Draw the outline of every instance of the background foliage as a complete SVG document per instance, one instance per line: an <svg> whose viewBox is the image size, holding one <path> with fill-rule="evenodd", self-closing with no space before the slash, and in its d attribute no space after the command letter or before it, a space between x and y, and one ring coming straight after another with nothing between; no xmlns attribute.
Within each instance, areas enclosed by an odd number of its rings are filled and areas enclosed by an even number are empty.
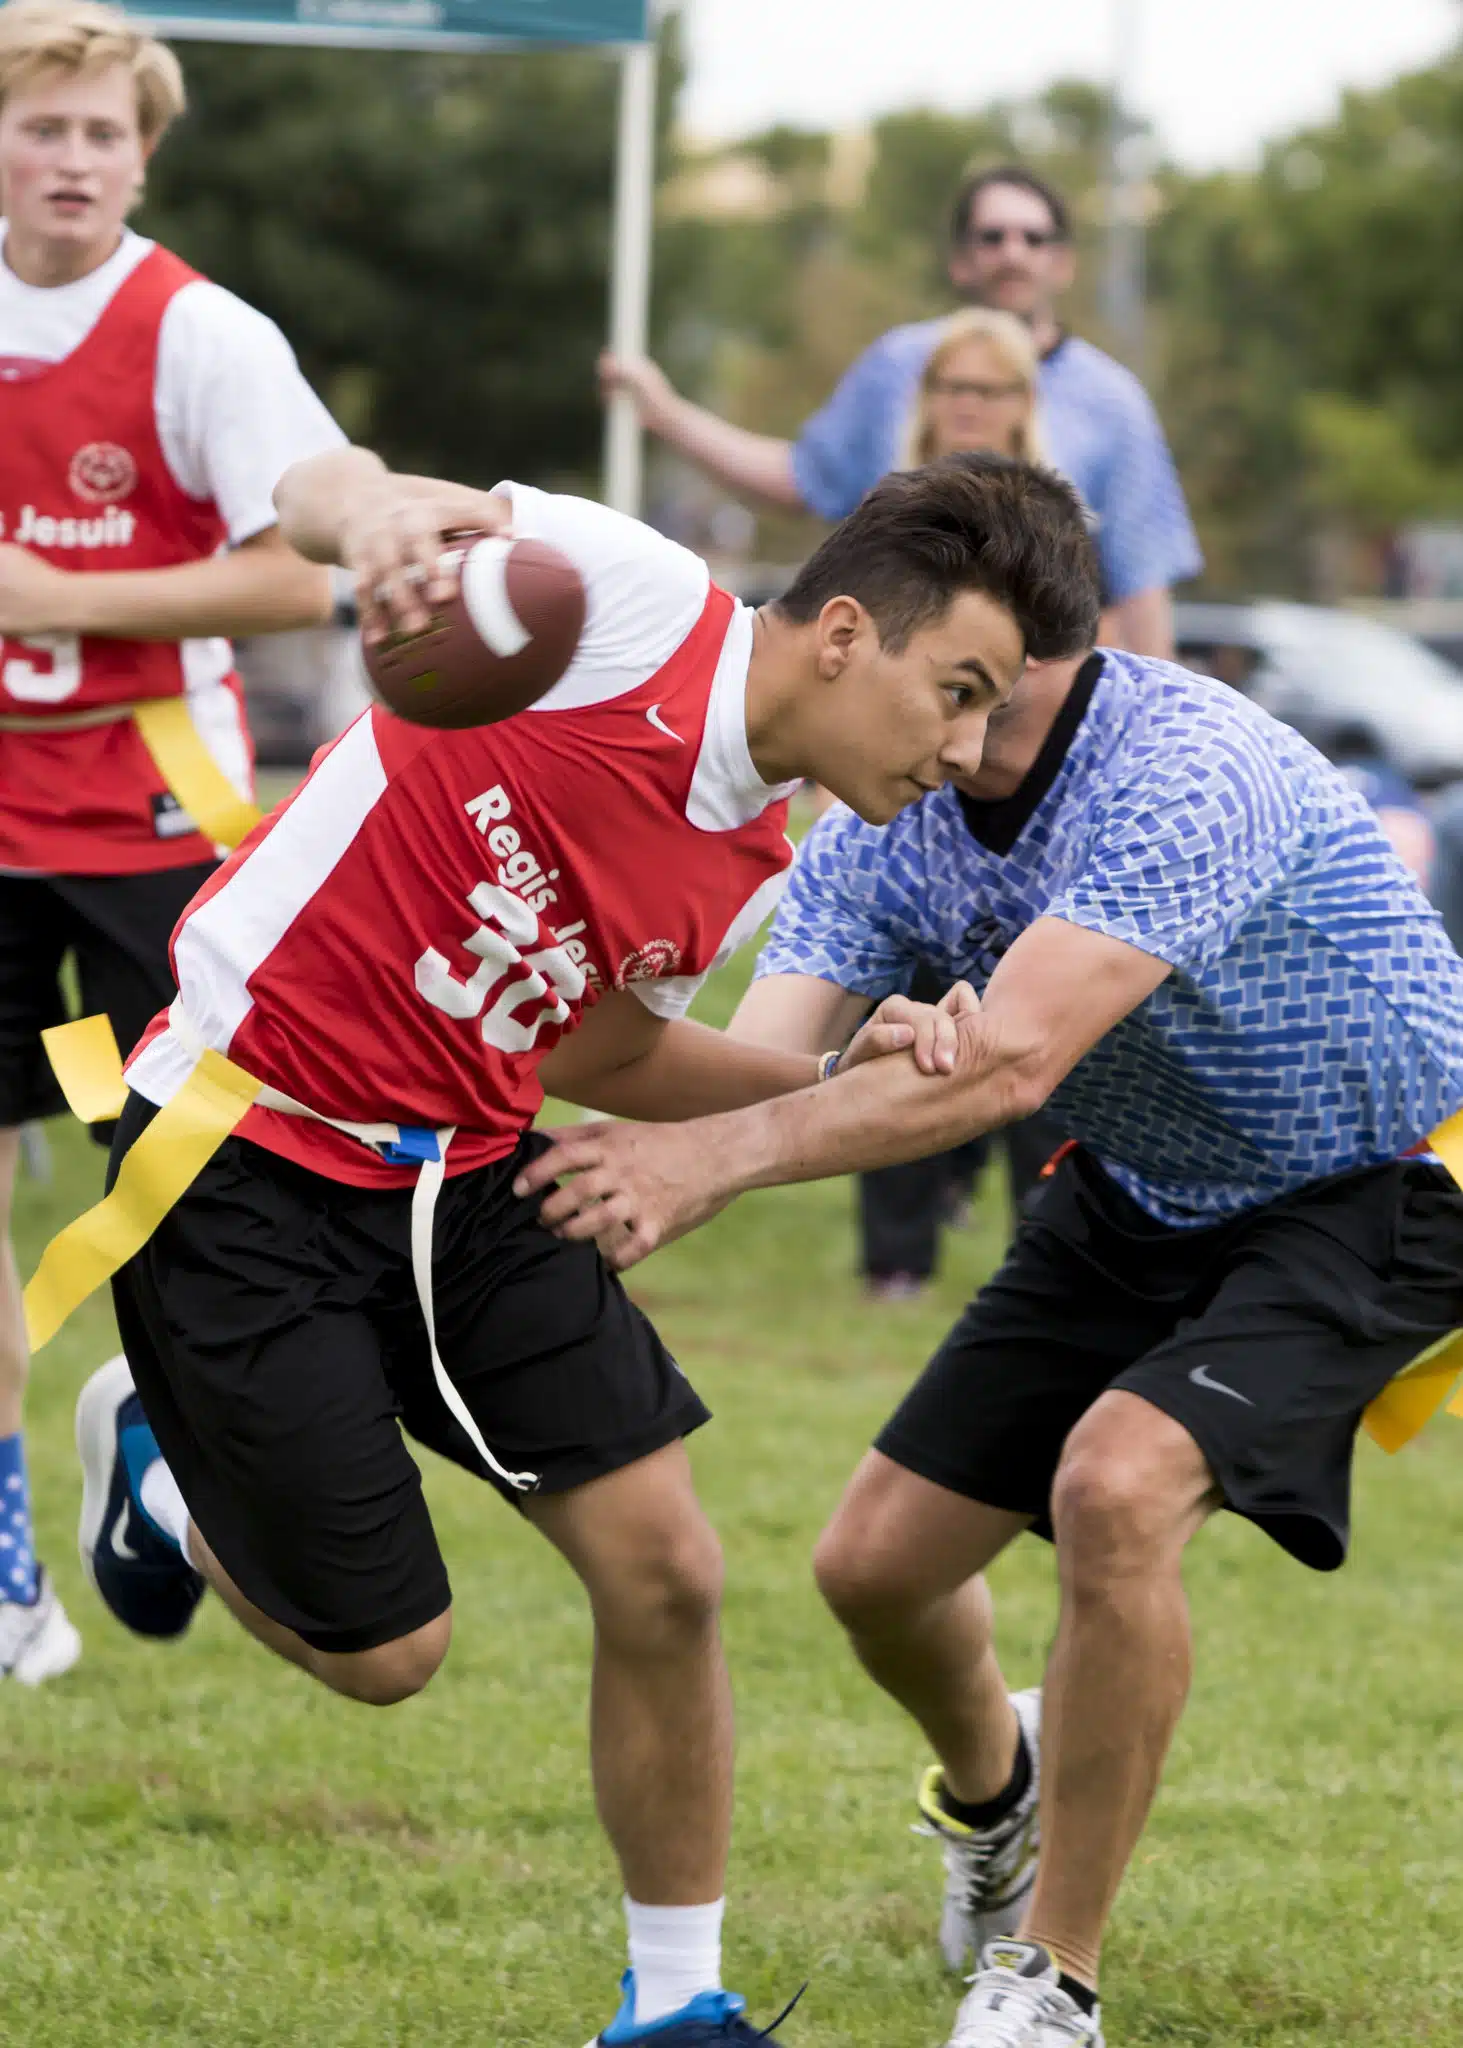
<svg viewBox="0 0 1463 2048"><path fill-rule="evenodd" d="M601 439L592 363L604 332L613 117L613 70L593 52L540 53L480 59L193 47L186 51L194 110L157 159L142 224L278 319L344 424L402 464L487 480L508 470L551 480L593 477ZM1456 55L1378 91L1348 95L1332 123L1276 141L1255 170L1196 177L1160 164L1149 188L1150 342L1144 370L1164 413L1203 532L1214 588L1305 589L1325 537L1375 544L1400 523L1463 509L1463 56ZM998 102L962 115L916 109L889 115L862 138L779 128L709 152L675 138L672 115L683 66L672 19L662 76L662 216L657 255L657 345L688 388L752 426L789 431L822 399L859 347L888 325L947 305L941 244L950 191L969 162L1019 156L1055 178L1074 200L1084 265L1069 311L1074 325L1103 341L1093 300L1103 222L1101 171L1109 110L1098 88L1065 80L1030 102ZM762 547L783 553L803 543L807 530L770 523Z"/></svg>

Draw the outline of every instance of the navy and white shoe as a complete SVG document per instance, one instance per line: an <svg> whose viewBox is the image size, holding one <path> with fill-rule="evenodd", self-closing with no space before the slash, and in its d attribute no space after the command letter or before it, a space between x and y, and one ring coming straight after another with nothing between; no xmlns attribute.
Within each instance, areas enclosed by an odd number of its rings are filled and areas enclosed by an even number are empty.
<svg viewBox="0 0 1463 2048"><path fill-rule="evenodd" d="M757 2031L744 2019L745 2000L724 1991L703 1993L685 2007L645 2026L636 2026L634 1971L627 1970L622 1979L623 2004L619 2013L609 2027L587 2044L587 2048L632 2048L643 2042L647 2048L752 2048L752 2044L761 2043L778 2048L775 2030L799 2002L796 1997L767 2030Z"/></svg>
<svg viewBox="0 0 1463 2048"><path fill-rule="evenodd" d="M83 1496L78 1540L83 1567L105 1604L134 1634L170 1639L186 1631L206 1583L184 1558L176 1542L159 1529L143 1509L137 1495L146 1469L160 1454L124 1357L120 1354L95 1371L82 1390L76 1406L76 1441L83 1468Z"/></svg>

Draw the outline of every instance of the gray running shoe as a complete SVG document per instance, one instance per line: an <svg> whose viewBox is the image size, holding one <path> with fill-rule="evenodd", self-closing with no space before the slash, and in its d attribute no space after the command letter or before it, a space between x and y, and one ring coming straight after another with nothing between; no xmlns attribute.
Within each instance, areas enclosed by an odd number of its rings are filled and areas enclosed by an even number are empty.
<svg viewBox="0 0 1463 2048"><path fill-rule="evenodd" d="M942 1775L938 1764L926 1772L917 1797L922 1820L916 1831L943 1841L946 1882L940 1928L940 1947L951 1970L966 1970L992 1940L1015 1934L1035 1881L1039 1850L1039 1813L1041 1694L1039 1687L1011 1696L1032 1761L1032 1778L1026 1794L1013 1812L989 1830L967 1828L944 1811L940 1798Z"/></svg>

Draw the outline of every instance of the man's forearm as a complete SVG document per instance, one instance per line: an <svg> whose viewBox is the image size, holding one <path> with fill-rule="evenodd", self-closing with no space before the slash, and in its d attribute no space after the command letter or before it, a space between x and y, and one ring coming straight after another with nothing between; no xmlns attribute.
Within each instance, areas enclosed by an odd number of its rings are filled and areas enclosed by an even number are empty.
<svg viewBox="0 0 1463 2048"><path fill-rule="evenodd" d="M805 510L793 474L791 444L780 438L758 434L732 424L679 395L658 411L648 424L660 438L732 491L760 498L785 509Z"/></svg>
<svg viewBox="0 0 1463 2048"><path fill-rule="evenodd" d="M922 1074L909 1059L877 1059L832 1082L700 1122L705 1146L718 1163L718 1182L729 1193L872 1170L938 1153L1035 1111L1044 1096L1025 1062L988 1041L977 1024L962 1069L948 1076Z"/></svg>
<svg viewBox="0 0 1463 2048"><path fill-rule="evenodd" d="M80 635L165 642L219 636L231 638L327 624L332 612L332 594L328 572L282 545L250 544L197 561L154 570L76 572L68 577L65 593L68 630Z"/></svg>
<svg viewBox="0 0 1463 2048"><path fill-rule="evenodd" d="M676 1122L730 1112L811 1087L817 1080L817 1057L732 1041L723 1033L686 1020L668 1026L652 1050L627 1065L559 1089L565 1098L584 1107L641 1122Z"/></svg>

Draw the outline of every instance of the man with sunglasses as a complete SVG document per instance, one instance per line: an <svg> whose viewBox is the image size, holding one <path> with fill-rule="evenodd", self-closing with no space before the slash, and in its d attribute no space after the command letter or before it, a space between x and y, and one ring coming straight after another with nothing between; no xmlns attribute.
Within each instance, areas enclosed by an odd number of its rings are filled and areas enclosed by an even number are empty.
<svg viewBox="0 0 1463 2048"><path fill-rule="evenodd" d="M1075 262L1069 210L1061 196L1036 175L1019 166L1001 166L968 177L953 204L947 273L964 302L1009 311L1030 325L1041 359L1040 390L1045 440L1053 463L1075 484L1095 517L1106 601L1103 640L1138 653L1167 658L1174 653L1170 586L1198 573L1203 564L1164 433L1143 386L1123 366L1058 323L1056 303L1073 281ZM945 324L937 318L895 328L872 344L849 369L829 401L793 442L742 430L680 396L654 363L605 357L600 372L605 389L630 391L646 427L730 489L835 520L846 516L895 461L921 377Z"/></svg>

